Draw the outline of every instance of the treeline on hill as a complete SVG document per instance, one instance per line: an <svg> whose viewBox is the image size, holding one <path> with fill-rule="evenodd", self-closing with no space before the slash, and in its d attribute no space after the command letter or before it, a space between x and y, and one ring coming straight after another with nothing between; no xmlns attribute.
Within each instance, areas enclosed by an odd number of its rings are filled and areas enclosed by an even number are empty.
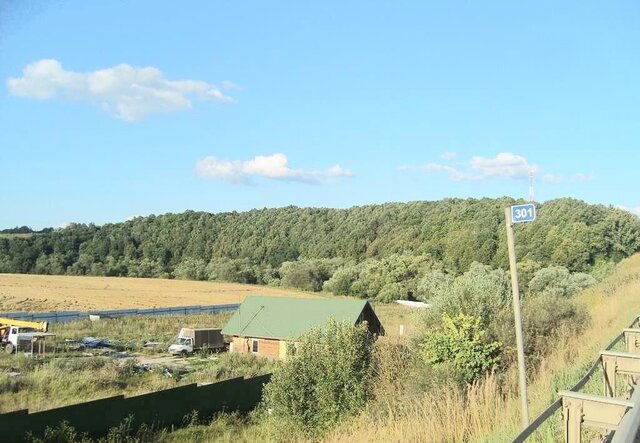
<svg viewBox="0 0 640 443"><path fill-rule="evenodd" d="M448 278L463 275L476 262L495 268L508 269L504 220L504 208L515 203L511 198L485 199L448 199L431 202L394 203L341 209L288 207L216 214L188 211L180 214L140 217L121 223L100 225L73 224L63 229L47 230L26 237L8 235L0 238L0 272L23 273L174 278L203 280L214 280L287 286L312 291L328 290L332 292L386 300L411 297L423 298L429 281L438 279L438 272ZM640 249L640 218L620 209L564 198L538 205L538 219L533 223L517 226L517 251L524 290L537 272L546 267L555 266L573 272L599 272Z"/></svg>
<svg viewBox="0 0 640 443"><path fill-rule="evenodd" d="M29 227L25 225L22 226L0 230L0 234L26 234L41 233L45 233L53 231L53 228L44 228L43 230L39 231L35 231L33 230Z"/></svg>

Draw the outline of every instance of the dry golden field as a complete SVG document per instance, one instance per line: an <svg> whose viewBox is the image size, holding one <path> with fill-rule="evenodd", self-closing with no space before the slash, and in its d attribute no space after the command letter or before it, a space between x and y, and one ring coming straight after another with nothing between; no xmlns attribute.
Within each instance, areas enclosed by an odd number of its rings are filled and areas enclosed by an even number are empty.
<svg viewBox="0 0 640 443"><path fill-rule="evenodd" d="M142 278L62 276L12 274L0 274L0 311L92 310L105 309L144 308L195 305L207 305L237 303L242 302L247 295L274 295L312 297L316 295L299 291L263 286L227 283Z"/></svg>

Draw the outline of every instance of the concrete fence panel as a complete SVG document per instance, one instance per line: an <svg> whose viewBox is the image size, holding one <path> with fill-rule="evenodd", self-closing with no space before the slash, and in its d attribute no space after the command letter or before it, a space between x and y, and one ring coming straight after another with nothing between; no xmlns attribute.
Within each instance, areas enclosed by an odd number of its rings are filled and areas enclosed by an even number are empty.
<svg viewBox="0 0 640 443"><path fill-rule="evenodd" d="M247 412L255 408L261 400L263 387L270 379L271 375L267 374L247 379L237 378L215 383L200 385L192 384L127 398L121 395L33 413L23 410L0 414L0 425L2 441L13 442L22 442L30 431L35 436L42 436L47 428L56 428L61 422L66 421L80 433L85 433L93 437L105 436L110 429L120 424L128 417L132 416L132 425L136 428L143 424L159 426L180 426L184 424L184 419L193 411L197 411L200 418L208 417L218 412Z"/></svg>

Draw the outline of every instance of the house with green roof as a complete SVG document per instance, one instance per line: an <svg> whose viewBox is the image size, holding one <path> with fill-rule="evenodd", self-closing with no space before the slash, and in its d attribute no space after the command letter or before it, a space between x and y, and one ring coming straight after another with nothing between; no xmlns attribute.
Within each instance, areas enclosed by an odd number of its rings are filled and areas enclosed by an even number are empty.
<svg viewBox="0 0 640 443"><path fill-rule="evenodd" d="M260 296L248 296L223 329L222 334L232 337L230 352L249 353L275 358L286 358L288 343L294 343L311 328L321 327L331 318L335 320L356 325L366 320L370 332L377 336L384 335L384 329L368 300L335 298L303 298Z"/></svg>

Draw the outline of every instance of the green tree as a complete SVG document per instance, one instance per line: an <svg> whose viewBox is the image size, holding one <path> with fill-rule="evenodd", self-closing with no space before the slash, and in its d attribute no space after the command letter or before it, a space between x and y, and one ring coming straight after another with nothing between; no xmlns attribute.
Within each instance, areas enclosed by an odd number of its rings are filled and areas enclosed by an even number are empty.
<svg viewBox="0 0 640 443"><path fill-rule="evenodd" d="M207 280L206 265L204 260L191 257L187 257L175 268L174 272L174 276L179 279L188 280Z"/></svg>
<svg viewBox="0 0 640 443"><path fill-rule="evenodd" d="M352 270L338 273L335 282L326 281L335 291L374 299L387 285L398 283L406 290L402 297L417 296L420 279L432 269L442 269L452 276L462 275L473 262L504 269L508 263L504 227L504 208L514 203L513 199L451 199L437 201L383 204L341 209L291 207L213 214L191 211L178 214L153 215L101 226L74 224L62 229L48 229L23 235L7 233L0 236L0 269L5 272L28 273L58 273L120 275L158 275L155 263L163 270L159 275L174 272L187 257L214 264L206 270L208 279L242 282L278 284L279 276L265 270L277 270L286 262L302 262L292 268L290 277L316 289L333 273L319 277L315 268L305 268L310 260L344 260ZM589 272L597 263L618 261L640 250L640 219L629 212L601 205L590 205L579 200L563 198L538 205L538 218L535 223L518 226L516 252L521 262L561 265L573 272ZM43 256L57 256L55 265L49 266Z"/></svg>
<svg viewBox="0 0 640 443"><path fill-rule="evenodd" d="M330 320L324 327L313 329L302 337L297 346L297 352L276 369L264 392L264 403L276 419L292 424L308 434L321 434L344 417L356 414L371 396L371 380L373 368L373 356L374 338L369 332L365 322L355 326Z"/></svg>
<svg viewBox="0 0 640 443"><path fill-rule="evenodd" d="M488 340L485 331L481 326L481 318L467 315L461 313L452 317L444 313L442 317L442 324L440 330L430 331L424 334L420 345L423 357L426 362L435 366L442 365L449 365L454 368L460 378L467 383L472 383L498 364L501 358L502 346L500 342Z"/></svg>
<svg viewBox="0 0 640 443"><path fill-rule="evenodd" d="M453 277L439 270L435 270L428 273L421 279L417 289L418 298L423 301L427 302L435 298L442 298L447 296L452 286L454 279Z"/></svg>
<svg viewBox="0 0 640 443"><path fill-rule="evenodd" d="M337 295L357 295L352 288L353 284L359 279L359 267L353 263L337 270L328 281L324 283L323 288L325 290L333 293Z"/></svg>
<svg viewBox="0 0 640 443"><path fill-rule="evenodd" d="M468 272L452 280L449 286L442 285L439 291L430 300L438 311L450 315L461 313L481 318L484 325L488 324L502 308L509 303L511 291L511 284L505 272L501 269L495 270L488 266L473 262Z"/></svg>
<svg viewBox="0 0 640 443"><path fill-rule="evenodd" d="M324 282L330 279L339 263L335 260L323 259L300 259L302 260L287 262L283 263L279 270L280 277L282 286L294 287L308 291L314 291L318 292L322 290Z"/></svg>
<svg viewBox="0 0 640 443"><path fill-rule="evenodd" d="M389 303L401 299L406 299L407 293L407 289L400 283L388 283L381 289L377 296L376 300L380 301L384 303Z"/></svg>

